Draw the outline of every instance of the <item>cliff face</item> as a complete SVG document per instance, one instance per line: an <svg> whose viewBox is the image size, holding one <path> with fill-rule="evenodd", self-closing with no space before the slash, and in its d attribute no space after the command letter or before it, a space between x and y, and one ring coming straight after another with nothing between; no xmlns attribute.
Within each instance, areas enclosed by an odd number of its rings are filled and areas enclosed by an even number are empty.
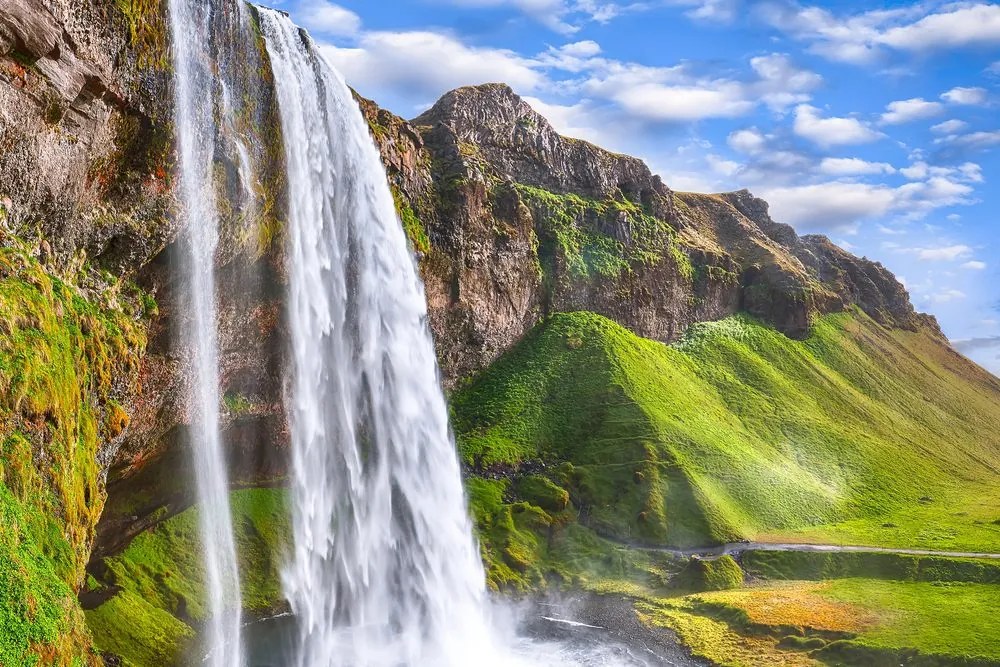
<svg viewBox="0 0 1000 667"><path fill-rule="evenodd" d="M668 342L677 340L691 324L747 311L795 338L805 335L816 316L857 305L882 324L910 329L935 323L915 314L904 289L883 266L852 256L821 237L799 237L791 227L770 220L767 204L745 191L714 196L673 192L639 160L556 134L551 125L504 84L488 84L449 92L425 113L408 123L367 102L363 105L388 167L391 181L422 223L430 241L420 261L444 374L449 384L484 367L548 313L586 309L610 317L645 337Z"/></svg>
<svg viewBox="0 0 1000 667"><path fill-rule="evenodd" d="M1 0L0 5L0 413L0 441L4 454L0 491L11 493L20 514L3 523L27 534L0 535L27 545L9 566L1 587L39 598L52 636L22 627L0 639L0 664L25 664L27 650L52 651L61 661L87 654L87 642L72 598L83 582L85 564L100 571L100 558L120 550L136 534L193 502L187 426L190 422L188 352L174 342L189 320L183 296L184 269L172 182L175 175L172 92L165 3L97 0ZM269 66L260 33L233 2L218 4L217 34L205 55L226 45L239 51L239 64L230 74L238 120L217 136L216 190L224 206L218 262L221 381L225 399L224 436L233 453L235 484L256 486L284 476L284 418L280 403L283 184L280 161L282 149ZM30 570L33 552L61 554L53 573ZM234 136L244 138L253 173L243 174ZM27 615L3 605L17 603L17 595L0 604L3 619Z"/></svg>
<svg viewBox="0 0 1000 667"><path fill-rule="evenodd" d="M171 74L164 3L99 0L0 0L0 251L0 438L5 458L1 486L37 520L48 513L62 537L49 544L44 520L32 538L39 551L66 550L65 563L44 577L52 604L80 589L85 564L100 573L102 558L119 552L135 535L191 504L187 351L174 342L187 323L178 205L172 193L175 168ZM360 99L383 157L401 217L418 257L445 383L451 385L487 367L550 313L585 310L602 314L645 338L676 342L692 324L747 311L794 338L804 336L817 316L857 305L882 326L938 332L932 319L915 313L902 286L881 265L851 256L822 237L803 237L770 219L766 204L746 192L706 195L673 192L639 160L561 136L506 85L492 84L452 91L417 119L407 121ZM217 33L204 55L229 47L240 54L228 75L233 87L234 121L216 136L216 189L224 206L217 264L224 439L231 450L235 486L279 483L285 473L286 424L281 403L283 356L283 153L270 65L252 10L244 16L235 0L219 2ZM49 383L76 387L78 395L27 404L23 397ZM76 616L60 631L86 653ZM33 366L57 356L67 363L49 377ZM0 663L20 658L0 643ZM23 646L58 640L25 636Z"/></svg>

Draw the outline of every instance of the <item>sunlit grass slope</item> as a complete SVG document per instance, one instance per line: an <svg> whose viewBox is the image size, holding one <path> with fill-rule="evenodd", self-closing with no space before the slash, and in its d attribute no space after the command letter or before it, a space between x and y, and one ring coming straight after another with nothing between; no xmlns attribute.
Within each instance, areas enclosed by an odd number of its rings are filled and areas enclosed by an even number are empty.
<svg viewBox="0 0 1000 667"><path fill-rule="evenodd" d="M828 316L817 322L809 338L799 342L742 316L695 326L681 345L669 346L640 338L615 323L589 312L556 314L453 397L454 420L464 461L479 475L518 477L527 465L571 463L544 467L555 483L566 486L581 523L620 539L688 547L748 538L854 542L864 544L1000 551L1000 382L930 334L887 330L858 312Z"/></svg>

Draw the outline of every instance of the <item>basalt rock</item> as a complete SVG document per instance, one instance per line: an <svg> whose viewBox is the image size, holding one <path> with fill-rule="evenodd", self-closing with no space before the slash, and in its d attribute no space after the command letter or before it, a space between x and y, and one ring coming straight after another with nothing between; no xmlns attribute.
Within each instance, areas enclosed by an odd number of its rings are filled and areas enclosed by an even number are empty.
<svg viewBox="0 0 1000 667"><path fill-rule="evenodd" d="M606 315L645 337L672 343L692 324L747 310L790 336L805 336L815 316L857 306L888 327L937 327L931 319L916 314L902 285L879 264L855 257L818 237L799 237L792 227L771 220L766 203L746 191L713 195L673 192L639 160L559 135L548 122L504 84L487 84L448 92L429 110L408 123L364 100L362 104L393 183L424 224L431 243L420 262L444 378L450 384L486 366L549 312L587 310Z"/></svg>

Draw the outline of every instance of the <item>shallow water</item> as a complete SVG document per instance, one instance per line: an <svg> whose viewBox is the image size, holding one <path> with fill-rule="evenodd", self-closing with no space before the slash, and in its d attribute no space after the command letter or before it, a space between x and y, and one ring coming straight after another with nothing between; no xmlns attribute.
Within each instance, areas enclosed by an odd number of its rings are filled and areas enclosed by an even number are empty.
<svg viewBox="0 0 1000 667"><path fill-rule="evenodd" d="M605 627L594 623L606 622L608 613L612 616L620 610L599 609L604 613L604 621L588 617L594 609L581 609L573 603L531 605L530 609L504 609L504 616L526 618L511 633L503 654L514 667L699 667L702 663L693 659L668 634L658 635L652 631L637 631L630 608L623 612L627 617L622 625L629 627ZM287 614L254 623L246 628L249 658L247 667L288 667L296 663L295 649L299 630L294 617ZM483 655L486 660L498 657Z"/></svg>

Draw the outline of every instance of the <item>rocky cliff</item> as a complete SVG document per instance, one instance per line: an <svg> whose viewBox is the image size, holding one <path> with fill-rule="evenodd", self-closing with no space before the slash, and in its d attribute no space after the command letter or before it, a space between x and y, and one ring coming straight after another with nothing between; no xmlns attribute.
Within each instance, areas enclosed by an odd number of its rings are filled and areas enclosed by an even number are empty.
<svg viewBox="0 0 1000 667"><path fill-rule="evenodd" d="M27 634L0 646L0 664L25 646L55 646L69 636L80 656L88 651L80 624L66 600L84 584L84 564L100 575L103 558L120 552L134 536L190 505L186 350L176 347L174 333L186 326L175 197L170 65L165 4L154 0L0 0L0 297L0 442L4 446L3 489L31 518L29 536L7 532L1 544L34 545L4 570L9 588L44 580L53 621L48 635ZM645 338L677 342L692 325L745 311L791 337L805 337L817 316L857 306L884 327L939 333L932 319L915 313L902 286L884 267L770 220L766 204L745 191L715 196L674 192L641 161L560 135L505 84L488 84L450 92L423 114L409 122L360 99L386 166L400 215L419 260L444 379L450 387L485 368L549 314L592 310ZM216 136L217 186L224 209L218 265L225 440L231 448L236 486L278 484L285 472L285 422L281 404L284 187L281 144L269 63L252 11L246 20L235 2L221 2L217 41L232 40L241 56L234 72L236 122ZM58 551L62 565L44 575L22 576L27 560ZM60 355L67 363L57 376L37 372ZM250 174L241 160L240 145L250 153ZM72 396L52 387L75 386Z"/></svg>
<svg viewBox="0 0 1000 667"><path fill-rule="evenodd" d="M393 183L429 238L420 260L444 375L450 383L485 366L549 312L586 310L606 315L645 337L668 342L677 340L691 324L746 311L793 337L805 336L815 316L857 305L884 325L912 329L936 324L915 313L904 289L882 265L850 255L821 236L799 237L792 228L771 220L767 204L744 191L713 196L673 192L639 160L557 134L548 122L504 84L489 84L451 91L420 117L406 122L365 101L364 106Z"/></svg>

